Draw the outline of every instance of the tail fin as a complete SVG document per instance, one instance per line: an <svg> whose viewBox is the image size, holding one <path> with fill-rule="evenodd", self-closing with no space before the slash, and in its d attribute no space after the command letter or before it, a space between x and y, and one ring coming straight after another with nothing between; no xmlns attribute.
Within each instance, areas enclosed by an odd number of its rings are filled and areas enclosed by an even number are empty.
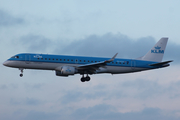
<svg viewBox="0 0 180 120"><path fill-rule="evenodd" d="M162 61L166 46L168 39L169 38L164 38L166 37L162 38L155 44L155 45L146 55L141 58L143 60L151 61L160 62Z"/></svg>

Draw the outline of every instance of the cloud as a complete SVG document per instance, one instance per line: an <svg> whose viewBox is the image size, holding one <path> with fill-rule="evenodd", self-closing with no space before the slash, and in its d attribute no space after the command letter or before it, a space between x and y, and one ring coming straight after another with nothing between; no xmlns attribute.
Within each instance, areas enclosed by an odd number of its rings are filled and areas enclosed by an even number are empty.
<svg viewBox="0 0 180 120"><path fill-rule="evenodd" d="M28 105L35 105L36 106L40 104L41 102L42 104L42 102L36 99L30 98L27 97L25 100L25 104Z"/></svg>
<svg viewBox="0 0 180 120"><path fill-rule="evenodd" d="M4 11L0 10L0 26L10 26L24 23L25 22L23 18L21 18L15 17Z"/></svg>
<svg viewBox="0 0 180 120"><path fill-rule="evenodd" d="M5 85L0 85L0 89L2 90L3 89L7 89L8 88L7 85L3 84Z"/></svg>
<svg viewBox="0 0 180 120"><path fill-rule="evenodd" d="M115 119L128 120L132 119L145 120L159 119L168 120L176 120L180 118L180 87L179 65L173 65L175 63L179 63L180 59L178 51L180 51L180 45L173 43L169 40L164 58L170 60L172 59L176 61L172 63L173 66L163 69L139 73L135 73L124 75L95 75L91 76L92 80L90 82L82 83L79 81L80 75L76 75L72 77L64 78L55 76L54 72L48 71L38 71L24 70L24 78L19 78L19 71L15 69L1 67L0 102L0 119L5 120L37 120L60 120L64 120L81 119L85 120L92 119ZM72 4L66 3L64 1L59 4L51 1L47 3L43 1L38 2L24 1L19 9L19 2L12 2L11 6L8 1L1 5L4 9L20 15L26 15L23 17L19 17L8 12L0 10L0 29L1 33L0 37L1 47L1 58L3 62L12 55L21 52L47 53L86 56L111 57L118 52L118 58L136 58L142 56L148 52L158 39L155 40L152 36L143 37L138 39L131 38L129 35L137 38L137 36L145 36L151 33L157 36L168 33L171 36L175 37L179 36L178 29L180 28L176 21L178 21L177 16L179 17L177 8L179 4L173 7L175 14L169 14L167 8L176 4L164 4L162 9L156 6L157 10L161 10L166 12L152 12L151 8L155 8L146 3L139 7L131 3L136 13L142 12L138 15L128 10L130 14L126 14L128 2L120 4L114 4L112 9L108 9L112 6L103 1L105 4L99 6L96 2L79 1L79 3L72 1ZM149 7L148 11L144 12L144 6ZM24 27L20 26L27 22L28 19L28 24ZM61 39L58 38L69 38L72 40ZM139 16L146 16L144 20ZM118 31L126 34L116 33ZM170 27L174 29L167 29ZM113 33L106 33L109 31ZM31 9L35 7L37 9ZM83 38L84 35L88 35ZM153 13L152 15L149 11Z"/></svg>
<svg viewBox="0 0 180 120"><path fill-rule="evenodd" d="M32 84L28 83L24 83L24 85L25 89L29 90L36 89L40 89L46 84L40 83L36 83Z"/></svg>
<svg viewBox="0 0 180 120"><path fill-rule="evenodd" d="M26 98L19 100L12 98L10 100L10 104L13 105L17 105L15 106L22 105L35 106L39 105L43 102L42 101L32 98L26 97Z"/></svg>
<svg viewBox="0 0 180 120"><path fill-rule="evenodd" d="M156 43L155 39L152 37L145 37L137 39L136 40L129 37L120 33L116 34L108 33L101 36L93 35L91 35L83 39L75 41L66 46L62 48L55 48L57 49L53 52L56 52L60 54L69 54L76 55L95 56L101 56L110 57L114 55L114 54L118 52L119 53L117 57L122 58L137 58L142 56L146 54ZM167 45L167 48L164 56L164 60L173 60L176 62L174 63L179 63L180 59L180 57L177 51L180 51L180 45L173 43L170 40Z"/></svg>
<svg viewBox="0 0 180 120"><path fill-rule="evenodd" d="M51 49L52 47L53 42L51 40L39 35L27 35L22 37L21 36L20 43L24 44L22 45L26 47L27 47L27 51L32 52L47 52L47 50L50 46Z"/></svg>
<svg viewBox="0 0 180 120"><path fill-rule="evenodd" d="M5 97L10 99L10 106L14 107L16 112L23 105L23 109L27 112L25 117L21 116L18 118L26 119L45 119L44 116L47 116L46 120L51 118L58 119L110 119L119 119L119 118L127 120L135 118L138 119L170 119L175 120L179 118L178 113L179 108L178 104L180 99L179 86L178 69L174 69L170 67L169 68L161 69L162 72L152 71L123 75L112 76L108 75L97 76L92 76L93 79L90 82L83 84L79 82L79 76L75 76L78 80L74 82L74 77L64 78L60 78L44 74L44 71L37 74L32 73L32 74L25 78L33 83L33 80L36 84L26 82L23 87L19 86L13 93L18 95L19 91L23 91L22 95L11 97ZM107 34L101 36L93 35L88 36L83 39L76 40L69 44L67 42L59 40L60 41L52 40L40 35L33 35L31 34L23 36L19 41L28 52L30 51L43 53L50 51L57 54L63 54L110 57L119 50L118 57L127 58L136 58L145 54L156 43L153 37L147 37L136 39L136 40L120 33L116 34L107 33ZM165 59L174 58L178 59L180 57L175 55L166 52L170 50L173 52L179 50L179 45L174 44L169 41L165 55ZM32 79L32 75L40 78ZM167 111L170 116L165 115ZM53 78L53 82L49 82ZM41 81L46 81L45 84ZM59 81L59 79L63 80L65 81ZM4 89L5 93L6 89Z"/></svg>
<svg viewBox="0 0 180 120"><path fill-rule="evenodd" d="M117 52L119 53L118 56L119 57L136 58L145 55L155 44L156 43L154 38L150 37L138 38L140 39L135 40L125 35L119 33L117 34L106 33L108 34L106 34L102 36L93 35L89 36L88 37L81 40L75 41L65 47L64 49L60 50L55 50L57 51L61 51L61 53L74 54L86 55L103 56L111 56ZM180 59L180 58L177 51L180 51L180 45L174 44L170 42L169 42L167 46L167 49L165 55L165 59L175 59L175 61Z"/></svg>
<svg viewBox="0 0 180 120"><path fill-rule="evenodd" d="M52 76L47 77L50 74L44 74L44 71L38 75L31 74L23 79L18 79L9 80L10 84L8 85L8 89L3 89L1 95L2 97L0 106L1 106L3 112L0 115L7 119L10 115L10 119L14 118L14 115L17 120L30 119L55 119L53 120L64 119L68 120L77 119L81 119L86 120L93 119L97 120L102 119L111 119L113 120L121 118L123 120L138 119L142 120L143 119L151 120L150 119L163 119L167 120L170 119L175 120L179 119L178 113L179 107L179 85L178 72L175 74L168 71L177 71L177 69L172 68L168 69L165 69L158 72L156 71L152 71L139 73L124 75L116 75L112 76L108 75L100 75L92 76L93 79L89 82L85 83L82 83L78 80L74 80L80 76L70 77L66 79ZM19 80L18 88L11 90L11 82L17 83ZM169 83L164 85L164 84L168 79ZM45 84L40 83L45 80ZM14 76L15 72L11 75ZM29 77L33 75L33 78ZM167 73L169 74L167 78Z"/></svg>
<svg viewBox="0 0 180 120"><path fill-rule="evenodd" d="M76 110L76 111L71 115L77 119L83 120L103 120L115 120L119 119L124 120L133 120L131 119L140 120L170 120L168 119L174 120L178 120L178 118L174 117L170 117L166 115L162 114L162 110L157 108L146 108L141 111L137 112L133 112L121 113L113 110L115 109L111 106L103 104L88 108L84 108Z"/></svg>
<svg viewBox="0 0 180 120"><path fill-rule="evenodd" d="M25 116L26 117L21 120L59 120L56 118L59 118L59 115L55 113L49 112L48 113L44 112L34 111L29 111L31 112L27 112L29 113Z"/></svg>
<svg viewBox="0 0 180 120"><path fill-rule="evenodd" d="M101 36L96 35L92 35L88 36L83 39L75 40L73 42L69 43L68 41L60 40L52 40L42 36L34 35L27 35L22 37L20 41L26 48L27 46L27 51L37 52L44 53L49 52L47 53L61 54L68 55L89 56L110 57L111 57L116 53L118 52L118 58L127 58L131 59L140 57L146 54L156 43L155 39L152 37L145 37L137 39L134 39L130 38L126 35L119 33L116 34L108 33ZM172 43L173 42L169 41L167 47L164 57L164 60L173 60L176 62L174 63L179 63L180 57L177 51L180 51L180 45Z"/></svg>
<svg viewBox="0 0 180 120"><path fill-rule="evenodd" d="M93 35L91 35L83 39L75 41L60 50L54 50L57 51L61 51L61 53L72 54L88 55L101 56L112 56L116 53L119 52L118 57L130 57L134 58L139 57L145 54L146 53L148 48L150 49L152 47L148 47L154 44L155 42L154 38L151 37L141 38L137 40L132 39L125 35L119 33L117 34L108 33L101 36Z"/></svg>
<svg viewBox="0 0 180 120"><path fill-rule="evenodd" d="M157 79L149 80L145 78L143 80L143 75L142 77L141 75L142 79L130 79L124 80L124 78L120 78L124 81L118 81L116 77L114 77L114 79L113 83L105 83L107 82L102 83L89 87L73 90L74 88L67 91L63 91L63 96L58 100L60 100L62 104L76 104L81 102L82 101L99 101L109 103L109 101L114 100L122 100L128 98L133 98L137 100L142 100L143 102L141 105L144 103L148 105L148 103L144 102L152 99L157 100L156 102L161 102L157 99L162 97L167 99L176 100L180 99L180 95L179 88L180 83L179 81L175 82L171 81L166 85L159 83ZM98 102L95 104L89 104L90 106L95 105L100 103ZM164 79L160 80L159 81L164 81ZM160 108L163 106L159 106ZM147 76L146 74L144 77Z"/></svg>
<svg viewBox="0 0 180 120"><path fill-rule="evenodd" d="M63 96L60 98L62 99L60 99L63 104L66 104L78 102L82 100L94 100L100 98L104 96L107 96L108 95L107 92L99 88L96 88L92 91L88 89L84 89L83 91L85 92L82 92L82 89L74 91L70 90L71 91L65 91Z"/></svg>
<svg viewBox="0 0 180 120"><path fill-rule="evenodd" d="M124 120L130 120L134 119L141 120L169 120L169 119L173 120L177 120L180 118L178 117L173 116L173 114L164 114L164 111L158 108L145 108L142 110L137 112L133 111L124 113L119 112L112 106L104 104L100 104L95 106L87 108L81 108L74 111L71 109L70 108L58 111L52 112L39 111L35 110L25 111L20 110L14 113L16 119L17 118L19 120L25 120L23 119L30 120L52 120L50 119L57 120L61 119L72 120L95 120L115 120L119 119ZM21 117L16 117L19 116ZM22 114L23 112L23 116Z"/></svg>
<svg viewBox="0 0 180 120"><path fill-rule="evenodd" d="M164 57L171 60L174 60L174 63L180 63L180 56L178 51L180 51L180 44L176 44L171 42L170 40L167 45L167 46Z"/></svg>

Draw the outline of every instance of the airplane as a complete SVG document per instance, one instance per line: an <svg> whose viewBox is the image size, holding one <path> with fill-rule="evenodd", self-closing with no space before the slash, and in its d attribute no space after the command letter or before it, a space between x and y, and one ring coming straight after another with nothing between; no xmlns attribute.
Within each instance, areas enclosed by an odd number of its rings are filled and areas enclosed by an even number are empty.
<svg viewBox="0 0 180 120"><path fill-rule="evenodd" d="M23 53L15 55L4 62L3 65L9 67L18 68L21 72L20 77L24 76L23 75L23 70L26 69L53 70L57 76L69 77L67 76L72 75L78 74L82 75L81 82L90 81L90 79L89 75L96 74L106 73L115 74L138 72L148 70L161 68L166 67L170 65L169 63L173 61L171 60L162 62L163 57L168 39L167 37L163 37L156 43L152 49L150 49L148 53L141 57L136 59L126 59L116 58L116 57L118 53L117 53L111 58L92 57L78 56L57 55L41 54Z"/></svg>

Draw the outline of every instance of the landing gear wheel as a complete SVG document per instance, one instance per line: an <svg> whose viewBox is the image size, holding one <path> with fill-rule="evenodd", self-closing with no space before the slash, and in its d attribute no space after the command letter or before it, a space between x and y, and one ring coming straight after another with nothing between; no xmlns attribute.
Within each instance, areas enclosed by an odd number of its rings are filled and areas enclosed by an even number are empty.
<svg viewBox="0 0 180 120"><path fill-rule="evenodd" d="M86 77L84 77L84 73L81 79L81 82L90 81L90 76L89 78L88 73Z"/></svg>
<svg viewBox="0 0 180 120"><path fill-rule="evenodd" d="M23 70L25 69L20 68L19 69L21 72L20 77L24 76L23 75Z"/></svg>
<svg viewBox="0 0 180 120"><path fill-rule="evenodd" d="M81 79L81 82L85 82L86 80L83 76Z"/></svg>
<svg viewBox="0 0 180 120"><path fill-rule="evenodd" d="M86 81L90 81L90 77L88 76L86 76Z"/></svg>
<svg viewBox="0 0 180 120"><path fill-rule="evenodd" d="M20 77L24 76L22 75L24 74L20 74Z"/></svg>

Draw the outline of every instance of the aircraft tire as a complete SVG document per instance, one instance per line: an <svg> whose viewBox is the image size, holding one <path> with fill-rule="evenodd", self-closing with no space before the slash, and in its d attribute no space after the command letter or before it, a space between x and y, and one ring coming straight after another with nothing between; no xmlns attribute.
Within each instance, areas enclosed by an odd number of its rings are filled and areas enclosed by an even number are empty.
<svg viewBox="0 0 180 120"><path fill-rule="evenodd" d="M86 80L83 76L81 79L81 82L85 82Z"/></svg>
<svg viewBox="0 0 180 120"><path fill-rule="evenodd" d="M23 74L20 74L20 77L23 77Z"/></svg>
<svg viewBox="0 0 180 120"><path fill-rule="evenodd" d="M86 78L86 81L90 81L90 77L88 75Z"/></svg>

